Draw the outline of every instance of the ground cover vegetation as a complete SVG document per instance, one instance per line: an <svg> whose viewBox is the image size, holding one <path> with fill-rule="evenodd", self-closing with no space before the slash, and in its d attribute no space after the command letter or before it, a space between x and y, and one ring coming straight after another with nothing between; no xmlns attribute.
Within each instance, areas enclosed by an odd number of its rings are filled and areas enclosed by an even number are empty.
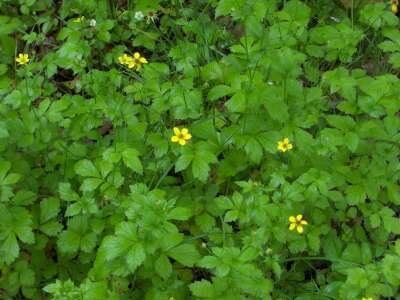
<svg viewBox="0 0 400 300"><path fill-rule="evenodd" d="M400 187L400 117L400 38L397 1L267 0L1 0L0 8L0 299L112 300L117 299L179 300L184 299L365 299L400 299Z"/></svg>

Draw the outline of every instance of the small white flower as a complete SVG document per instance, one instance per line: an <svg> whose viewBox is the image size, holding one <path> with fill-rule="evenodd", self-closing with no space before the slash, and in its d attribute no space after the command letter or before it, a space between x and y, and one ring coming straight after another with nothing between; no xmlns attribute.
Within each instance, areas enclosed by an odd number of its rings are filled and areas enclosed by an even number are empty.
<svg viewBox="0 0 400 300"><path fill-rule="evenodd" d="M89 24L91 27L95 27L97 22L96 21L95 19L91 19L89 22Z"/></svg>
<svg viewBox="0 0 400 300"><path fill-rule="evenodd" d="M333 21L338 23L339 21L340 23L340 19L336 17L332 16L330 16L330 19L333 20Z"/></svg>
<svg viewBox="0 0 400 300"><path fill-rule="evenodd" d="M137 11L134 16L135 19L139 21L143 20L144 19L144 15L142 11Z"/></svg>

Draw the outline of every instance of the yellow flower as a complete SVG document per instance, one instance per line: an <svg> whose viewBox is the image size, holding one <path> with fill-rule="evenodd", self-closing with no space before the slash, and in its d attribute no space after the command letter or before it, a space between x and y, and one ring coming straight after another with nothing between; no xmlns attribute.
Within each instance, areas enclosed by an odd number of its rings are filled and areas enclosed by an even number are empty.
<svg viewBox="0 0 400 300"><path fill-rule="evenodd" d="M279 141L278 140L278 144L277 149L282 152L285 152L292 149L293 147L294 146L290 143L288 138L284 138L283 140Z"/></svg>
<svg viewBox="0 0 400 300"><path fill-rule="evenodd" d="M303 230L303 225L307 225L308 223L307 221L303 220L303 216L300 214L295 217L296 216L291 216L290 215L289 220L291 223L289 227L289 230L294 231L292 230L297 229L297 232L301 234L302 232L303 234L304 228Z"/></svg>
<svg viewBox="0 0 400 300"><path fill-rule="evenodd" d="M132 57L131 57L128 55L124 53L124 54L118 57L119 63L122 64L127 65L131 60L132 62Z"/></svg>
<svg viewBox="0 0 400 300"><path fill-rule="evenodd" d="M129 62L128 63L128 68L135 68L136 70L140 70L142 66L142 64L147 64L148 62L145 58L140 55L140 53L136 52L135 52L133 56Z"/></svg>
<svg viewBox="0 0 400 300"><path fill-rule="evenodd" d="M362 300L373 300L373 298L371 297L362 297Z"/></svg>
<svg viewBox="0 0 400 300"><path fill-rule="evenodd" d="M187 128L182 128L182 130L176 127L173 128L174 134L171 138L171 141L177 143L179 143L180 145L184 145L188 142L187 141L191 139L191 137L192 137Z"/></svg>
<svg viewBox="0 0 400 300"><path fill-rule="evenodd" d="M124 65L128 65L126 66L131 69L133 68L137 70L140 70L143 64L147 64L148 63L147 59L140 55L140 53L136 52L135 52L133 56L127 55L128 54L123 54L123 55L118 57L119 62Z"/></svg>
<svg viewBox="0 0 400 300"><path fill-rule="evenodd" d="M86 17L82 16L80 17L79 17L73 20L74 23L80 23L84 21L86 19L84 18Z"/></svg>
<svg viewBox="0 0 400 300"><path fill-rule="evenodd" d="M28 63L30 59L29 58L28 54L22 53L21 52L15 60L19 65L23 65Z"/></svg>
<svg viewBox="0 0 400 300"><path fill-rule="evenodd" d="M397 14L398 10L398 5L396 4L392 4L391 7L391 11L395 14Z"/></svg>

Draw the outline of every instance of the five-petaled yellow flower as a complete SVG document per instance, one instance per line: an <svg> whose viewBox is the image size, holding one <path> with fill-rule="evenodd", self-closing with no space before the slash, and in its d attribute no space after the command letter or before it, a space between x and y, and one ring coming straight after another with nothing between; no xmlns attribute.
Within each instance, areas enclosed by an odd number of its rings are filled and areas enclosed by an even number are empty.
<svg viewBox="0 0 400 300"><path fill-rule="evenodd" d="M289 220L291 223L289 227L289 230L294 231L292 230L297 229L297 232L301 234L304 230L303 225L307 225L308 223L307 221L303 220L303 216L300 214L295 217L296 216L291 216L290 215Z"/></svg>
<svg viewBox="0 0 400 300"><path fill-rule="evenodd" d="M373 298L371 297L362 297L362 300L373 300Z"/></svg>
<svg viewBox="0 0 400 300"><path fill-rule="evenodd" d="M124 65L128 65L126 66L131 69L133 68L137 70L140 70L143 64L147 64L148 62L146 58L140 55L140 53L136 52L135 52L133 56L131 56L127 54L123 54L122 56L118 57L119 62Z"/></svg>
<svg viewBox="0 0 400 300"><path fill-rule="evenodd" d="M278 140L278 145L277 147L279 151L284 152L285 152L292 149L293 147L294 146L290 143L288 138L284 138L283 140L279 141Z"/></svg>
<svg viewBox="0 0 400 300"><path fill-rule="evenodd" d="M29 58L28 54L22 53L21 52L15 60L19 65L23 65L28 63L29 62Z"/></svg>
<svg viewBox="0 0 400 300"><path fill-rule="evenodd" d="M180 130L179 128L175 127L173 128L174 134L171 138L171 141L177 143L179 143L180 145L184 145L188 142L187 141L191 139L191 137L192 137L187 128L183 128Z"/></svg>

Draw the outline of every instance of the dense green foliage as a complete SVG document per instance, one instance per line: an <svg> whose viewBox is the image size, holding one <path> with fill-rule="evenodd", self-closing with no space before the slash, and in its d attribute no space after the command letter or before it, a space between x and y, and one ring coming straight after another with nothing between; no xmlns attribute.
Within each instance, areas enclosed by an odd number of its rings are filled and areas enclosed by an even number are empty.
<svg viewBox="0 0 400 300"><path fill-rule="evenodd" d="M1 0L0 9L0 299L112 300L117 299L179 300L188 299L400 299L400 161L400 79L400 35L398 18L391 10L391 1L272 0L65 0Z"/></svg>

